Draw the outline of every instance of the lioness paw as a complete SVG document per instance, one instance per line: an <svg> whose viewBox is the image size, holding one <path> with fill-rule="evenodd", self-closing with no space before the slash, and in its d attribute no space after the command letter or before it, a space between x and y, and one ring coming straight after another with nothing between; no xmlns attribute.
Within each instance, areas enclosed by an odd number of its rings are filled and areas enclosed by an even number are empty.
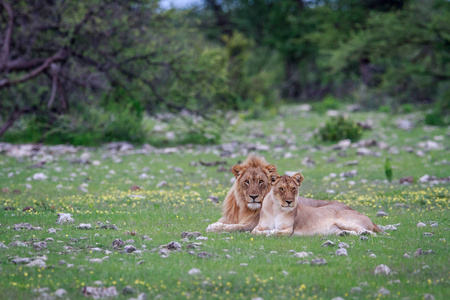
<svg viewBox="0 0 450 300"><path fill-rule="evenodd" d="M209 232L218 232L223 230L226 225L227 224L217 222L217 223L210 224L207 228L206 231Z"/></svg>
<svg viewBox="0 0 450 300"><path fill-rule="evenodd" d="M357 235L357 232L356 231L352 231L344 230L337 233L339 234L336 234L340 236L353 235Z"/></svg>

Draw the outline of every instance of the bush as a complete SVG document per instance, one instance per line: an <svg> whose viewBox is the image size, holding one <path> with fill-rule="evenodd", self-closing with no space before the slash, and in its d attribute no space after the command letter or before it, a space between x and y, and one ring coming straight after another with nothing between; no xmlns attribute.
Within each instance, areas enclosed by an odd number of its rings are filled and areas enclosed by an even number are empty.
<svg viewBox="0 0 450 300"><path fill-rule="evenodd" d="M414 109L414 106L411 104L403 104L401 107L402 112L405 113L412 113Z"/></svg>
<svg viewBox="0 0 450 300"><path fill-rule="evenodd" d="M356 141L361 137L363 130L359 125L352 121L347 119L341 116L330 119L327 123L326 123L324 127L320 128L318 133L319 137L322 141L331 141L335 142L346 139L350 139L352 141Z"/></svg>
<svg viewBox="0 0 450 300"><path fill-rule="evenodd" d="M381 112L390 114L391 112L391 107L388 105L382 105L378 107L378 111Z"/></svg>

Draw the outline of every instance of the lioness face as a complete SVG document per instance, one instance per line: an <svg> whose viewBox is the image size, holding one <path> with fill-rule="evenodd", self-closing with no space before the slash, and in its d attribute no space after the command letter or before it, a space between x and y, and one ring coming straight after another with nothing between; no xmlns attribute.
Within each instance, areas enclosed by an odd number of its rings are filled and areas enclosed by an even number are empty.
<svg viewBox="0 0 450 300"><path fill-rule="evenodd" d="M269 179L274 174L276 174L276 168L273 164L262 168L257 167L253 167L245 169L239 165L235 165L232 169L233 174L237 177L237 184L238 184L246 202L249 209L256 210L261 208L262 202L265 196L270 192L271 186Z"/></svg>
<svg viewBox="0 0 450 300"><path fill-rule="evenodd" d="M273 185L273 193L276 199L278 200L282 210L288 211L293 210L296 206L296 204L299 188L303 179L302 174L297 173L291 177L286 175L274 177L272 185Z"/></svg>

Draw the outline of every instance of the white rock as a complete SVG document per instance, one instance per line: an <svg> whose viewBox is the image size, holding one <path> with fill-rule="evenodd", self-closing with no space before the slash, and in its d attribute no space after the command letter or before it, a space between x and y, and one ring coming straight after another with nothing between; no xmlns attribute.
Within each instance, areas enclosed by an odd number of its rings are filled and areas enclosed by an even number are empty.
<svg viewBox="0 0 450 300"><path fill-rule="evenodd" d="M89 259L89 262L92 263L101 263L104 261L102 259L96 258L92 258L94 259Z"/></svg>
<svg viewBox="0 0 450 300"><path fill-rule="evenodd" d="M53 228L51 228L46 231L51 234L55 234L56 232L57 231Z"/></svg>
<svg viewBox="0 0 450 300"><path fill-rule="evenodd" d="M340 249L336 250L335 255L340 256L348 256L347 251L345 248L338 248Z"/></svg>
<svg viewBox="0 0 450 300"><path fill-rule="evenodd" d="M198 269L194 268L190 270L189 270L188 274L191 275L197 275L201 273L202 272Z"/></svg>
<svg viewBox="0 0 450 300"><path fill-rule="evenodd" d="M62 298L67 294L66 290L62 289L57 289L59 290L56 290L54 294L55 294L56 297L61 298Z"/></svg>
<svg viewBox="0 0 450 300"><path fill-rule="evenodd" d="M390 268L387 266L383 264L379 265L375 268L374 274L375 272L375 275L381 274L382 275L389 275L391 272Z"/></svg>
<svg viewBox="0 0 450 300"><path fill-rule="evenodd" d="M294 254L294 256L300 258L304 258L308 256L309 254L307 252L303 251L302 252L298 252Z"/></svg>
<svg viewBox="0 0 450 300"><path fill-rule="evenodd" d="M37 173L33 175L33 179L36 180L44 180L48 178L45 174L41 173Z"/></svg>
<svg viewBox="0 0 450 300"><path fill-rule="evenodd" d="M27 266L32 267L36 266L40 268L42 268L46 267L46 265L44 261L45 260L39 259L37 259L33 261L26 265Z"/></svg>
<svg viewBox="0 0 450 300"><path fill-rule="evenodd" d="M145 173L141 173L143 174L139 175L139 179L147 179L150 177Z"/></svg>
<svg viewBox="0 0 450 300"><path fill-rule="evenodd" d="M80 229L92 229L92 226L89 224L80 223L78 227Z"/></svg>
<svg viewBox="0 0 450 300"><path fill-rule="evenodd" d="M429 181L430 176L427 174L423 176L418 179L418 182L423 183L425 183Z"/></svg>
<svg viewBox="0 0 450 300"><path fill-rule="evenodd" d="M61 213L59 214L58 214L56 223L59 224L66 223L73 223L74 221L71 214L67 213Z"/></svg>
<svg viewBox="0 0 450 300"><path fill-rule="evenodd" d="M420 221L417 225L417 227L421 228L422 227L426 227L427 225L425 223L421 222Z"/></svg>

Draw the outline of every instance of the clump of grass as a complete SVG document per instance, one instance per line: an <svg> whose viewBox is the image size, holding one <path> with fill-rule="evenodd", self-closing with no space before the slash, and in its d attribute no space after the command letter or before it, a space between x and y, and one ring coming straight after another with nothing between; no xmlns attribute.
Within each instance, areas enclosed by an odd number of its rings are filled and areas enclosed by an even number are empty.
<svg viewBox="0 0 450 300"><path fill-rule="evenodd" d="M346 139L350 139L351 141L355 141L359 140L363 132L362 128L355 122L346 118L342 116L338 116L340 117L335 117L330 120L321 128L319 130L318 137L323 141L332 141L334 142Z"/></svg>

